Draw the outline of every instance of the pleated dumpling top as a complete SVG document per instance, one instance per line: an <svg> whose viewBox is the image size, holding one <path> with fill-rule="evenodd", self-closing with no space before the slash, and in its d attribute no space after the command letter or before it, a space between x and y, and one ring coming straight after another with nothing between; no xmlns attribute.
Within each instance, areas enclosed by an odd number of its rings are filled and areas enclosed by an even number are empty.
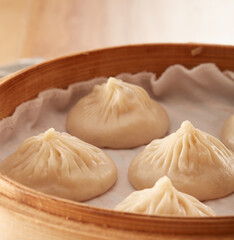
<svg viewBox="0 0 234 240"><path fill-rule="evenodd" d="M105 147L117 149L120 148L131 148L146 144L153 140L153 139L163 137L167 133L169 126L169 119L166 111L161 105L149 97L148 93L143 88L133 84L127 83L111 77L106 83L94 87L92 92L78 101L68 114L67 121L67 131L71 134L98 147Z"/></svg>
<svg viewBox="0 0 234 240"><path fill-rule="evenodd" d="M153 141L145 147L145 149L136 156L131 163L129 169L129 180L136 189L140 189L152 187L158 179L165 175L167 175L171 180L174 186L180 191L184 192L193 196L200 200L205 200L218 198L226 196L234 191L234 154L229 150L216 138L194 127L189 121L185 121L177 131L162 139L158 139Z"/></svg>
<svg viewBox="0 0 234 240"><path fill-rule="evenodd" d="M195 198L187 194L178 191L173 186L170 180L167 176L163 176L165 177L160 178L152 188L136 191L131 194L114 208L115 210L142 214L153 215L176 216L202 217L207 216L215 216L216 214L212 209L199 201Z"/></svg>
<svg viewBox="0 0 234 240"><path fill-rule="evenodd" d="M112 159L100 149L66 133L61 133L57 132L53 129L50 129L44 133L29 138L24 141L15 152L0 163L0 172L17 181L27 186L48 194L79 201L90 199L107 191L115 182L117 178L117 169Z"/></svg>
<svg viewBox="0 0 234 240"><path fill-rule="evenodd" d="M232 116L227 117L229 118L224 122L221 132L221 139L224 144L231 150L234 152L234 114L230 115Z"/></svg>

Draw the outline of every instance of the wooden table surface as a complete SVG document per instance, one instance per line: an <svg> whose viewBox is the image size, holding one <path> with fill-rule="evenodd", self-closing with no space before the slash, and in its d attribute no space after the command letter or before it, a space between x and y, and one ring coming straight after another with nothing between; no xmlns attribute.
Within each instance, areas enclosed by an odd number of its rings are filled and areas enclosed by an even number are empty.
<svg viewBox="0 0 234 240"><path fill-rule="evenodd" d="M119 45L142 43L169 42L198 42L234 45L234 0L118 0L0 0L0 65L10 63L22 58L33 58L38 57L48 59L77 52L93 49Z"/></svg>

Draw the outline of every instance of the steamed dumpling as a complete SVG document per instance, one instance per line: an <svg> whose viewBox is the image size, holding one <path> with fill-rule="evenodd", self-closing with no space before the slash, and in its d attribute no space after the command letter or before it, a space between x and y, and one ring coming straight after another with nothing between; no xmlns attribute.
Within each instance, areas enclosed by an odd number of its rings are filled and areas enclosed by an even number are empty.
<svg viewBox="0 0 234 240"><path fill-rule="evenodd" d="M165 176L160 178L152 188L136 191L131 194L114 208L116 210L128 212L151 215L181 216L203 217L204 216L215 216L216 214L213 210L193 197L187 194L180 192L174 188L169 178Z"/></svg>
<svg viewBox="0 0 234 240"><path fill-rule="evenodd" d="M234 114L232 114L225 122L222 128L221 135L221 139L224 144L231 150L234 151Z"/></svg>
<svg viewBox="0 0 234 240"><path fill-rule="evenodd" d="M74 137L66 133L61 133L57 132L53 129L49 129L48 131L37 136L31 137L25 140L19 147L16 152L11 155L1 162L0 163L0 172L17 181L27 186L45 193L74 200L79 201L83 201L92 198L105 192L114 184L117 178L117 169L112 159L101 150Z"/></svg>
<svg viewBox="0 0 234 240"><path fill-rule="evenodd" d="M171 180L174 186L180 191L184 192L193 196L200 200L205 200L219 198L234 192L234 154L230 151L216 138L200 130L194 128L194 127L189 121L185 121L176 132L162 139L154 140L141 152L134 158L129 167L129 179L133 186L137 189L149 188L153 186L158 179L165 175L167 175Z"/></svg>
<svg viewBox="0 0 234 240"><path fill-rule="evenodd" d="M77 137L98 147L121 148L130 148L149 143L153 139L162 137L167 133L169 126L169 119L167 114L163 107L153 100L152 100L144 89L138 86L121 81L114 78L109 78L107 83L100 85L96 85L91 93L80 100L70 111L67 118L67 129L69 133Z"/></svg>

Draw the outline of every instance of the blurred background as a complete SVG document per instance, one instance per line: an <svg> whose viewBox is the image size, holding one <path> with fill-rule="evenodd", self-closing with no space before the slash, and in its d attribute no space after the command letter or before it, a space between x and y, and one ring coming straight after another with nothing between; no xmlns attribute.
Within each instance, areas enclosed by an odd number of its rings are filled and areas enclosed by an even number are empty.
<svg viewBox="0 0 234 240"><path fill-rule="evenodd" d="M118 0L0 0L0 65L4 65L12 63L24 58L30 58L49 59L65 55L93 49L127 44L146 43L172 42L176 43L180 42L184 43L191 42L234 45L234 0Z"/></svg>

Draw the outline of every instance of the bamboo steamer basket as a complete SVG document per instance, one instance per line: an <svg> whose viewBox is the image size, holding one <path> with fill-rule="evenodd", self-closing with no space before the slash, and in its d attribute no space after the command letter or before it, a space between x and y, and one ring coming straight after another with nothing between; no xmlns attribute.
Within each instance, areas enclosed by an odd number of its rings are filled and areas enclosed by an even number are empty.
<svg viewBox="0 0 234 240"><path fill-rule="evenodd" d="M209 239L234 239L234 216L207 217L203 218L149 216L137 214L118 212L102 208L98 208L41 193L20 184L0 174L0 239L28 240L35 239L45 240L74 239L135 239ZM64 57L42 63L18 72L0 80L0 119L10 116L18 105L37 96L39 92L51 88L65 88L70 84L80 81L86 81L97 76L114 76L123 72L134 73L142 71L149 71L156 72L158 76L170 65L181 64L189 69L201 63L213 62L222 70L234 70L234 46L229 46L198 44L144 44L109 48L82 53Z"/></svg>

